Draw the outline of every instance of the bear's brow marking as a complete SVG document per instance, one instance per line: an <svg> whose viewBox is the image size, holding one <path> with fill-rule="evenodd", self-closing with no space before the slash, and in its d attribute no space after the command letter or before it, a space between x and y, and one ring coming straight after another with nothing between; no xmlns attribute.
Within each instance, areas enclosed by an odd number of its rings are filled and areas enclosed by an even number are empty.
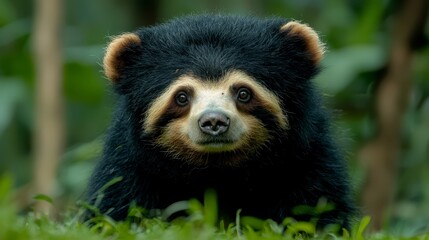
<svg viewBox="0 0 429 240"><path fill-rule="evenodd" d="M322 60L325 49L323 44L320 40L317 33L313 29L307 25L296 21L292 21L283 25L280 29L281 32L285 32L291 36L298 36L302 38L305 42L308 49L307 49L311 55L311 60L317 65Z"/></svg>
<svg viewBox="0 0 429 240"><path fill-rule="evenodd" d="M280 102L277 96L269 90L264 86L259 83L254 79L248 75L241 71L233 71L226 75L224 79L225 79L223 83L226 84L231 85L236 82L240 82L244 80L245 83L250 85L250 86L254 91L260 101L260 104L267 110L275 116L277 121L279 125L282 129L287 129L288 125L287 119L282 110Z"/></svg>
<svg viewBox="0 0 429 240"><path fill-rule="evenodd" d="M277 96L251 77L241 71L236 70L227 74L219 81L203 81L191 75L183 75L180 77L161 94L158 98L154 100L152 104L148 109L145 115L144 126L143 125L145 132L149 133L153 131L157 121L159 120L166 111L173 96L176 91L184 86L194 86L195 89L212 88L227 89L235 83L244 83L250 86L260 101L261 105L274 115L281 129L286 129L288 125L287 119L282 110L280 102Z"/></svg>

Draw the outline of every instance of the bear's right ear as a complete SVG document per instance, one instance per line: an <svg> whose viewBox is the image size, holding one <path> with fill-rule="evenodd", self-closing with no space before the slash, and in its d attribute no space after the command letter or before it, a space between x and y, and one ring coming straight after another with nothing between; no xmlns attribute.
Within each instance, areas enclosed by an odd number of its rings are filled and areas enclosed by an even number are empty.
<svg viewBox="0 0 429 240"><path fill-rule="evenodd" d="M280 32L285 33L289 39L298 39L298 41L303 43L304 48L296 46L299 48L297 50L306 52L309 59L313 64L318 65L322 59L325 51L325 46L320 40L318 35L312 28L305 24L301 23L297 21L290 21L285 24L280 28ZM296 43L296 40L292 41Z"/></svg>
<svg viewBox="0 0 429 240"><path fill-rule="evenodd" d="M133 33L124 33L124 34L114 37L108 46L106 51L103 62L104 70L105 75L115 84L117 84L124 72L124 68L130 64L130 59L132 59L134 54L140 49L141 44L141 40L137 34Z"/></svg>

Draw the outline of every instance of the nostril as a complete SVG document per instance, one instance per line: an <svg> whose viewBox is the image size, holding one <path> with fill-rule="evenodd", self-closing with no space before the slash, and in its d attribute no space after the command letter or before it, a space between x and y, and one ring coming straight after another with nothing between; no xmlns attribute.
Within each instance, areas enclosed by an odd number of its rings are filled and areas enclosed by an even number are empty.
<svg viewBox="0 0 429 240"><path fill-rule="evenodd" d="M200 127L207 128L205 127L210 127L210 129L213 125L212 121L211 121L207 120L209 121L200 122Z"/></svg>
<svg viewBox="0 0 429 240"><path fill-rule="evenodd" d="M229 124L229 119L228 118L224 120L219 120L216 124L219 126L228 126Z"/></svg>
<svg viewBox="0 0 429 240"><path fill-rule="evenodd" d="M207 133L211 135L218 135L227 131L229 126L230 121L228 117L224 114L219 112L207 112L202 115L198 121L199 125L200 128L202 132Z"/></svg>

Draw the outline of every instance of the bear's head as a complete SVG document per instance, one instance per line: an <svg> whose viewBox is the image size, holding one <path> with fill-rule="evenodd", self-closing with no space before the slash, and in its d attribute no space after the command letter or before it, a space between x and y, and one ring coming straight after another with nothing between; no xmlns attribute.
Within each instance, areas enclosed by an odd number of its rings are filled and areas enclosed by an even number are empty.
<svg viewBox="0 0 429 240"><path fill-rule="evenodd" d="M129 111L138 124L139 136L168 157L195 165L204 166L209 164L236 166L270 148L274 142L281 142L291 128L298 127L297 119L307 103L308 80L316 74L324 51L324 47L314 30L302 23L277 19L258 20L235 17L208 17L200 16L181 19L155 27L142 29L134 33L127 33L114 38L107 49L104 61L105 74L110 79L119 95L126 100Z"/></svg>

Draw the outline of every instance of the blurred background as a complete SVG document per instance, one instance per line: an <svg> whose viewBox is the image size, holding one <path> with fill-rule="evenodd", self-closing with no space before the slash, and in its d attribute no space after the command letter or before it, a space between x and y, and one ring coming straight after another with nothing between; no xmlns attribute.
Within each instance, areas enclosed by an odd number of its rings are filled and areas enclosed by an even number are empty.
<svg viewBox="0 0 429 240"><path fill-rule="evenodd" d="M52 211L59 215L71 206L82 196L89 176L101 150L103 135L109 124L115 99L108 81L103 75L101 66L104 50L109 37L141 27L161 23L182 15L214 12L259 16L277 16L302 20L319 32L328 49L323 63L324 71L314 80L324 92L328 106L334 110L336 134L346 153L355 190L355 197L363 213L372 215L372 228L396 231L417 231L429 227L429 47L428 0L326 0L186 0L178 1L156 0L75 0L71 1L49 0L1 0L0 5L0 175L9 174L15 181L15 201L23 211L34 208L44 208L35 204L34 196L48 196L53 199Z"/></svg>

